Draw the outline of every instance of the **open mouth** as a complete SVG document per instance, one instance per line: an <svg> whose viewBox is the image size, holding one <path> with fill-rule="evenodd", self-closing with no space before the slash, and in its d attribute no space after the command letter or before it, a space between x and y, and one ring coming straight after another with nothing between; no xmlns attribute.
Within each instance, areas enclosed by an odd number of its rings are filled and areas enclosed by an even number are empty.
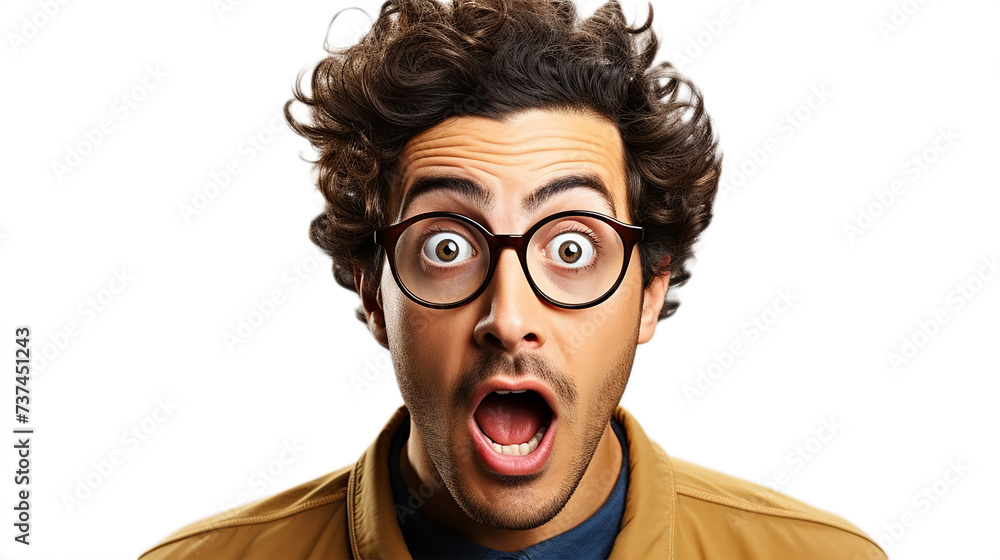
<svg viewBox="0 0 1000 560"><path fill-rule="evenodd" d="M528 455L537 448L551 422L552 412L545 400L539 394L532 390L521 389L516 391L494 391L485 396L476 410L474 416L480 430L489 440L496 452L506 455Z"/></svg>
<svg viewBox="0 0 1000 560"><path fill-rule="evenodd" d="M541 468L549 456L552 446L556 422L556 415L544 396L533 389L522 388L518 389L498 389L486 393L479 402L470 419L470 428L476 448L487 467L500 474L513 475L531 474Z"/></svg>

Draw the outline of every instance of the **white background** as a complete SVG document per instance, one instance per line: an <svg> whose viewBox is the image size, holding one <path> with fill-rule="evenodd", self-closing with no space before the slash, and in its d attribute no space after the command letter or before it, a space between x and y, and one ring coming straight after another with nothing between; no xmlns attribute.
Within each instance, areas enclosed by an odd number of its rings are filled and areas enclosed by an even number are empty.
<svg viewBox="0 0 1000 560"><path fill-rule="evenodd" d="M221 2L75 2L46 11L46 1L0 3L0 262L2 371L0 556L4 558L133 558L180 526L235 504L242 494L256 500L356 461L402 401L385 353L352 315L358 298L333 283L328 264L307 239L307 225L321 207L311 174L309 146L275 118L298 72L318 62L331 15L352 5L376 14L379 3L245 1L223 10ZM713 223L698 246L691 283L673 293L683 304L639 353L623 403L670 455L757 482L849 519L882 543L893 558L996 558L999 553L998 357L1000 292L997 272L983 265L1000 254L998 155L1000 151L1000 6L989 1L831 2L656 2L654 26L661 38L661 58L673 59L702 89L725 155L723 186ZM31 547L13 542L14 329L29 324L36 367L31 378ZM275 289L284 297L242 343L230 348L225 341ZM288 465L278 462L286 445L301 449ZM780 290L792 294L792 305L774 304ZM255 472L269 467L279 474L266 483ZM645 7L626 3L626 13L644 17ZM890 360L914 342L904 365ZM756 318L768 322L766 332L745 326ZM99 468L113 456L120 459L111 473ZM743 346L741 356L725 355L734 342ZM348 44L345 27L330 42Z"/></svg>

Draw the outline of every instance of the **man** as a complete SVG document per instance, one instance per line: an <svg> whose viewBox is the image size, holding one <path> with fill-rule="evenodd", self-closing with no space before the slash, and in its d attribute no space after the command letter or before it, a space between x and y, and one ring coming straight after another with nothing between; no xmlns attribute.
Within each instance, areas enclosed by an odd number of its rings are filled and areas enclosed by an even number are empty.
<svg viewBox="0 0 1000 560"><path fill-rule="evenodd" d="M444 3L412 0L386 3L370 33L357 44L322 61L312 75L310 94L296 89L296 98L311 109L311 123L287 118L319 151L319 184L328 206L312 223L311 238L333 258L335 279L361 296L359 315L377 341L389 349L404 402L358 463L276 495L185 527L142 558L206 557L359 558L661 558L837 557L884 558L882 551L856 527L832 515L761 487L669 457L619 404L629 377L637 345L651 340L658 321L672 314L678 304L665 300L668 287L683 284L693 243L710 221L722 161L699 91L668 64L651 65L658 46L649 24L630 30L617 3L608 3L582 23L568 1L497 0Z"/></svg>

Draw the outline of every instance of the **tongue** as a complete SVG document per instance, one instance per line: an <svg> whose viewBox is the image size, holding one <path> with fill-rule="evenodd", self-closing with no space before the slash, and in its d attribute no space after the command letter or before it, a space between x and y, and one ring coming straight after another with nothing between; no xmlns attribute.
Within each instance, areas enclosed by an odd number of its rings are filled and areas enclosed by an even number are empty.
<svg viewBox="0 0 1000 560"><path fill-rule="evenodd" d="M503 445L526 443L534 436L546 420L549 411L547 404L536 392L528 391L524 393L501 395L492 392L484 398L474 414L476 421L484 433L496 443Z"/></svg>

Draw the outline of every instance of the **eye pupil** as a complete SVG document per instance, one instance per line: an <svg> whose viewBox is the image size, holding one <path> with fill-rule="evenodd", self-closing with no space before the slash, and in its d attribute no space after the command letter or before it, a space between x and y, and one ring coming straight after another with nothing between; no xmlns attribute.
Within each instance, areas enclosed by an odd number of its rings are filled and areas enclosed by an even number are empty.
<svg viewBox="0 0 1000 560"><path fill-rule="evenodd" d="M578 243L571 241L564 241L560 246L558 252L560 256L565 262L572 263L576 262L580 257L582 250Z"/></svg>
<svg viewBox="0 0 1000 560"><path fill-rule="evenodd" d="M436 255L444 261L451 261L459 254L459 248L457 244L454 240L447 239L440 242L436 247Z"/></svg>

